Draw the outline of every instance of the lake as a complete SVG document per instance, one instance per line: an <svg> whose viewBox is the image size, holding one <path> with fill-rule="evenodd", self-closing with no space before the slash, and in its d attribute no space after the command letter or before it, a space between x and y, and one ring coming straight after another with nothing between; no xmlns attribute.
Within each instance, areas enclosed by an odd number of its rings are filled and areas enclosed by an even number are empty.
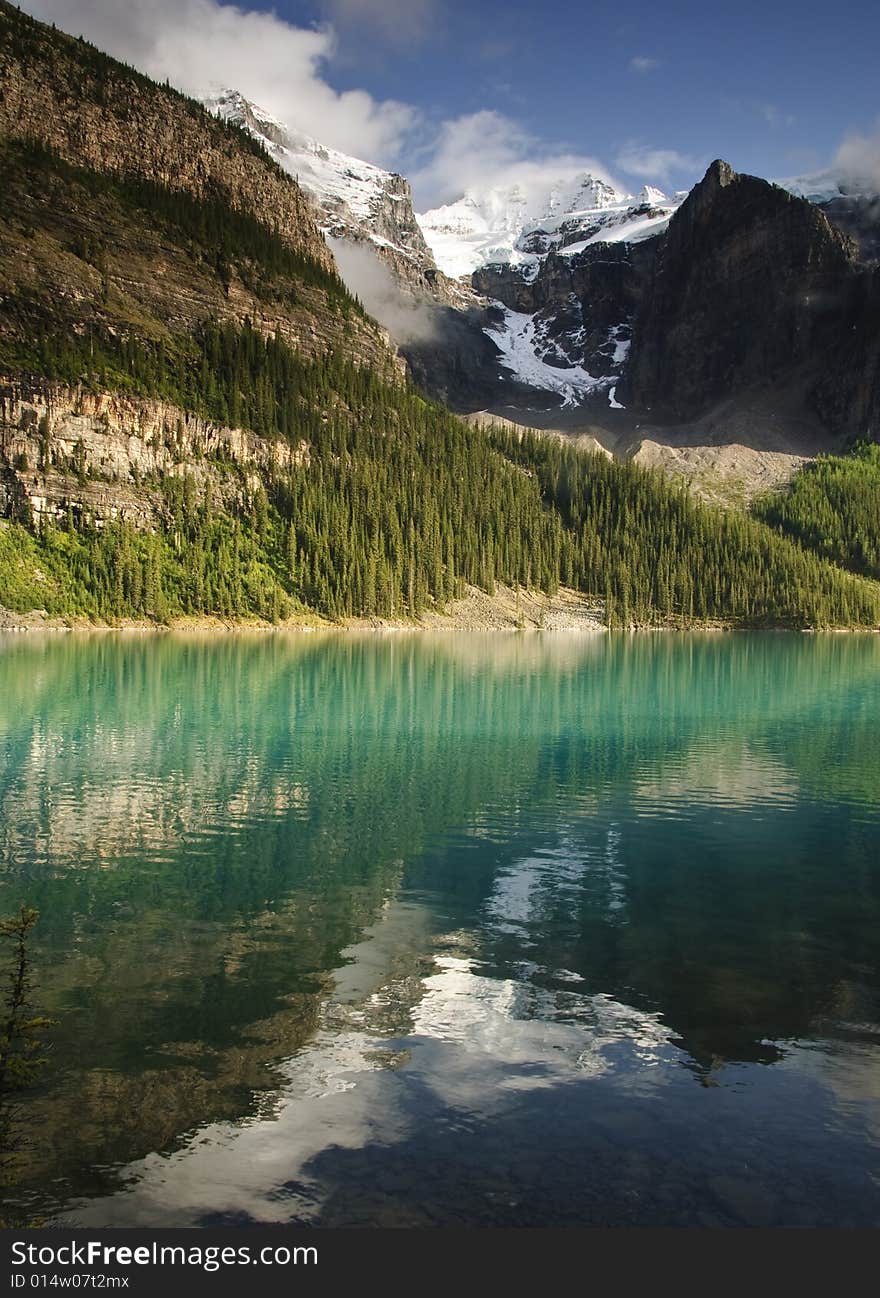
<svg viewBox="0 0 880 1298"><path fill-rule="evenodd" d="M42 913L33 941L35 1000L54 1018L49 1065L26 1105L33 1146L13 1200L22 1211L85 1226L195 1226L281 1222L323 1225L880 1225L880 636L779 634L243 634L9 635L0 638L0 913L27 902Z"/></svg>

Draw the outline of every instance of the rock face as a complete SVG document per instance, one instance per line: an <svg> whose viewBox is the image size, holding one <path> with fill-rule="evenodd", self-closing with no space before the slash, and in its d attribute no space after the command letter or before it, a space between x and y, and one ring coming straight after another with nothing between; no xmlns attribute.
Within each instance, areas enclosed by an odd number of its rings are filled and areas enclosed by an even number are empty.
<svg viewBox="0 0 880 1298"><path fill-rule="evenodd" d="M247 318L263 335L278 334L302 355L317 357L337 345L364 362L384 366L398 364L387 339L373 323L351 311L346 319L316 286L301 286L295 293L282 280L257 276L245 260L228 259L220 266L210 248L193 250L187 238L177 237L156 213L126 203L113 191L95 193L88 176L63 175L53 159L44 164L19 150L0 134L0 163L3 167L3 183L0 187L0 348L34 337L43 329L80 334L130 331L165 340L194 332L207 319L243 323Z"/></svg>
<svg viewBox="0 0 880 1298"><path fill-rule="evenodd" d="M733 172L728 164L716 160L674 216L661 244L635 320L631 353L623 389L625 400L658 419L693 419L720 400L754 388L789 390L795 385L834 430L871 434L876 401L876 277L859 265L856 246L815 205L765 181Z"/></svg>
<svg viewBox="0 0 880 1298"><path fill-rule="evenodd" d="M880 261L880 196L866 194L862 195L842 195L821 204L821 209L831 224L851 238L857 248L859 260L867 266L876 266Z"/></svg>
<svg viewBox="0 0 880 1298"><path fill-rule="evenodd" d="M839 327L832 344L815 358L815 370L808 391L810 405L831 429L858 439L880 441L880 267L857 275L849 284L845 304L840 313Z"/></svg>
<svg viewBox="0 0 880 1298"><path fill-rule="evenodd" d="M653 265L657 242L653 239L634 243L620 242L592 244L572 256L551 252L543 260L538 274L529 281L511 266L489 266L473 273L473 285L481 294L496 299L514 311L530 314L535 318L539 355L557 367L580 366L598 379L612 379L619 375L628 351L631 334L631 322Z"/></svg>
<svg viewBox="0 0 880 1298"><path fill-rule="evenodd" d="M65 387L61 384L0 378L0 517L63 520L71 509L76 516L85 513L99 525L121 518L150 531L164 507L158 483L167 476L186 475L201 490L212 486L215 500L235 509L266 476L308 459L308 448L264 439L243 428L227 428L185 412L166 401Z"/></svg>
<svg viewBox="0 0 880 1298"><path fill-rule="evenodd" d="M165 476L186 475L203 492L210 484L215 500L229 507L240 506L265 476L308 458L307 446L268 441L246 430L224 427L183 411L167 402L115 393L97 393L52 383L0 377L0 515L30 521L63 520L71 509L76 516L85 513L99 525L115 520L127 520L142 529L153 529L164 504L158 485Z"/></svg>

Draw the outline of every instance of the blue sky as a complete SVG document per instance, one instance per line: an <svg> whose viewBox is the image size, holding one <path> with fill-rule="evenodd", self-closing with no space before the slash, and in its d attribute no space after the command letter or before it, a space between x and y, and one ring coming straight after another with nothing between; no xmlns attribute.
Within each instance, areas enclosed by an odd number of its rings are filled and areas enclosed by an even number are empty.
<svg viewBox="0 0 880 1298"><path fill-rule="evenodd" d="M738 169L776 178L829 166L847 138L876 166L880 123L880 3L842 0L830 7L807 0L743 0L723 8L708 4L556 0L543 7L534 0L278 0L274 6L217 0L143 0L131 6L110 0L24 0L23 6L192 91L211 81L234 84L278 115L327 142L410 174L422 206L455 197L456 186L507 172L523 159L553 168L588 162L627 188L649 181L669 189L689 187L713 157L723 156Z"/></svg>

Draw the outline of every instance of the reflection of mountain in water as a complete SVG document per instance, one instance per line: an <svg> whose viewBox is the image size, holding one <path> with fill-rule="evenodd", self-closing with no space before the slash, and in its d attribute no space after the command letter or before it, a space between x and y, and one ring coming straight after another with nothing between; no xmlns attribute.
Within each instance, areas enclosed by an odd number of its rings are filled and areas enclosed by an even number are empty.
<svg viewBox="0 0 880 1298"><path fill-rule="evenodd" d="M880 792L875 687L878 647L872 638L776 636L558 637L231 637L226 640L71 638L2 644L0 698L16 702L0 714L0 847L10 905L23 893L41 909L40 984L60 1021L49 1093L37 1104L55 1165L82 1192L106 1189L108 1175L87 1170L174 1146L191 1129L245 1114L284 1113L291 1097L343 1094L352 1075L419 1075L404 1038L445 1042L432 1082L450 1106L468 1090L454 1051L481 1041L492 1088L549 1086L685 1062L711 1080L723 1060L777 1060L786 1040L847 1020L877 1021L871 951L879 908L873 801ZM333 1139L356 1119L334 1099Z"/></svg>

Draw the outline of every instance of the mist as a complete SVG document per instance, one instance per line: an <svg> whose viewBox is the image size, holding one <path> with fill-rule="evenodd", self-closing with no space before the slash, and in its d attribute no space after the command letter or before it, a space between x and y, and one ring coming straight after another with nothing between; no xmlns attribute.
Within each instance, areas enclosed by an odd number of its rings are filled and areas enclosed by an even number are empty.
<svg viewBox="0 0 880 1298"><path fill-rule="evenodd" d="M871 191L880 194L880 126L871 136L854 133L847 136L839 147L836 158L836 164L846 179L856 185L868 187Z"/></svg>
<svg viewBox="0 0 880 1298"><path fill-rule="evenodd" d="M359 298L367 312L386 328L395 342L401 344L430 341L439 335L435 309L428 303L414 299L403 290L389 269L368 244L328 237L327 241L336 260L340 274L349 290Z"/></svg>

